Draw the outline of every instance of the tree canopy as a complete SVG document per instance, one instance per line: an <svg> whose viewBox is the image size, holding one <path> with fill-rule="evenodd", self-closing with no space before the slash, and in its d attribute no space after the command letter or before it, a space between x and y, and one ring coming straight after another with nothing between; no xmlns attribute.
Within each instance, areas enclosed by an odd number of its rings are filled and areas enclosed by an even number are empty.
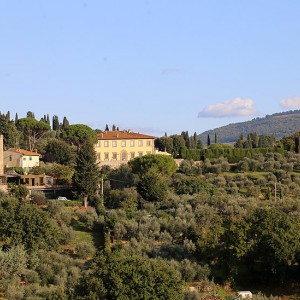
<svg viewBox="0 0 300 300"><path fill-rule="evenodd" d="M134 300L145 299L179 299L183 299L183 283L175 271L167 265L164 261L151 259L135 255L130 257L126 256L118 252L100 252L92 264L92 272L83 277L81 283L76 290L78 299L130 299Z"/></svg>
<svg viewBox="0 0 300 300"><path fill-rule="evenodd" d="M70 125L63 129L61 136L64 139L68 142L77 146L77 147L81 147L84 143L88 143L95 144L97 141L97 135L95 131L93 129L86 125L80 124L73 124L75 125Z"/></svg>

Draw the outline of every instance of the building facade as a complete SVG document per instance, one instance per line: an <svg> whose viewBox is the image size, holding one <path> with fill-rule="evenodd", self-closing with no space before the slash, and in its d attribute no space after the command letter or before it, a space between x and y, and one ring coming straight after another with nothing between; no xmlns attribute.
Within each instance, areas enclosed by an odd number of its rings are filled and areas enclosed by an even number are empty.
<svg viewBox="0 0 300 300"><path fill-rule="evenodd" d="M105 132L98 134L98 141L95 147L97 157L97 161L102 163L109 162L126 162L136 157L140 157L147 154L155 154L154 141L155 137L138 133L127 131L105 131Z"/></svg>
<svg viewBox="0 0 300 300"><path fill-rule="evenodd" d="M23 168L25 172L27 172L32 168L36 166L39 166L39 155L37 152L33 152L21 149L13 148L7 149L9 150L4 151L4 166L8 168L11 167L19 167Z"/></svg>

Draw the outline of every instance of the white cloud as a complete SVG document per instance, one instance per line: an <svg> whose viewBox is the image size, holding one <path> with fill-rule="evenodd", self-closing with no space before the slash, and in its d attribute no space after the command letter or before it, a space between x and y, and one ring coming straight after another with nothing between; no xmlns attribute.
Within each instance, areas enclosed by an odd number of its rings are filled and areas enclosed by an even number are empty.
<svg viewBox="0 0 300 300"><path fill-rule="evenodd" d="M254 114L257 113L253 100L249 99L246 99L237 98L230 100L214 104L215 105L210 105L206 107L200 112L199 111L198 117L218 118L225 117L245 116L249 116Z"/></svg>
<svg viewBox="0 0 300 300"><path fill-rule="evenodd" d="M280 103L281 107L287 109L299 109L300 107L300 98L298 95L297 97L286 99L281 100Z"/></svg>

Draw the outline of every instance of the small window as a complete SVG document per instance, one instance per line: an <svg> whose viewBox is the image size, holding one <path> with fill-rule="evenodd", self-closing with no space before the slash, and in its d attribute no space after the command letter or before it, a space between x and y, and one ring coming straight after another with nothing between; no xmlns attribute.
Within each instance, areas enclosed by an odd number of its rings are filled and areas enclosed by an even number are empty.
<svg viewBox="0 0 300 300"><path fill-rule="evenodd" d="M115 153L112 153L112 158L113 160L117 160L117 153L113 152Z"/></svg>
<svg viewBox="0 0 300 300"><path fill-rule="evenodd" d="M109 141L104 141L104 147L109 147Z"/></svg>
<svg viewBox="0 0 300 300"><path fill-rule="evenodd" d="M101 153L97 153L97 160L100 161L101 159Z"/></svg>
<svg viewBox="0 0 300 300"><path fill-rule="evenodd" d="M109 160L109 153L105 153L104 155L104 159L107 160Z"/></svg>
<svg viewBox="0 0 300 300"><path fill-rule="evenodd" d="M97 143L97 147L101 147L101 141L98 141Z"/></svg>
<svg viewBox="0 0 300 300"><path fill-rule="evenodd" d="M143 146L143 141L141 140L138 141L138 146L141 147Z"/></svg>
<svg viewBox="0 0 300 300"><path fill-rule="evenodd" d="M151 141L149 140L147 140L147 146L151 146Z"/></svg>
<svg viewBox="0 0 300 300"><path fill-rule="evenodd" d="M131 152L130 156L132 160L134 157L135 159L135 152Z"/></svg>
<svg viewBox="0 0 300 300"><path fill-rule="evenodd" d="M127 153L126 152L122 152L121 157L121 159L124 160L122 161L127 160Z"/></svg>
<svg viewBox="0 0 300 300"><path fill-rule="evenodd" d="M117 141L112 141L112 147L117 147Z"/></svg>
<svg viewBox="0 0 300 300"><path fill-rule="evenodd" d="M126 141L122 141L121 144L122 147L126 147Z"/></svg>
<svg viewBox="0 0 300 300"><path fill-rule="evenodd" d="M135 141L133 140L130 141L130 146L133 147L135 146Z"/></svg>
<svg viewBox="0 0 300 300"><path fill-rule="evenodd" d="M142 157L143 156L143 152L139 152L139 157Z"/></svg>
<svg viewBox="0 0 300 300"><path fill-rule="evenodd" d="M23 161L26 161L26 157L23 157Z"/></svg>
<svg viewBox="0 0 300 300"><path fill-rule="evenodd" d="M12 161L12 155L9 156L9 161Z"/></svg>
<svg viewBox="0 0 300 300"><path fill-rule="evenodd" d="M32 161L32 156L31 157L30 155L29 160Z"/></svg>

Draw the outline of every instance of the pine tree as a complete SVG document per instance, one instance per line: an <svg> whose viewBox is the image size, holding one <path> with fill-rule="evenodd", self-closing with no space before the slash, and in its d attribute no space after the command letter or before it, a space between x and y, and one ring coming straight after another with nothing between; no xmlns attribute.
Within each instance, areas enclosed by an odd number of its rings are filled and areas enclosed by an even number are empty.
<svg viewBox="0 0 300 300"><path fill-rule="evenodd" d="M99 173L98 168L96 162L96 156L93 144L91 143L85 143L79 150L78 155L76 159L76 164L75 171L73 177L73 181L74 185L77 189L78 193L84 198L84 206L87 207L88 202L88 198L96 194L98 188L99 178Z"/></svg>

